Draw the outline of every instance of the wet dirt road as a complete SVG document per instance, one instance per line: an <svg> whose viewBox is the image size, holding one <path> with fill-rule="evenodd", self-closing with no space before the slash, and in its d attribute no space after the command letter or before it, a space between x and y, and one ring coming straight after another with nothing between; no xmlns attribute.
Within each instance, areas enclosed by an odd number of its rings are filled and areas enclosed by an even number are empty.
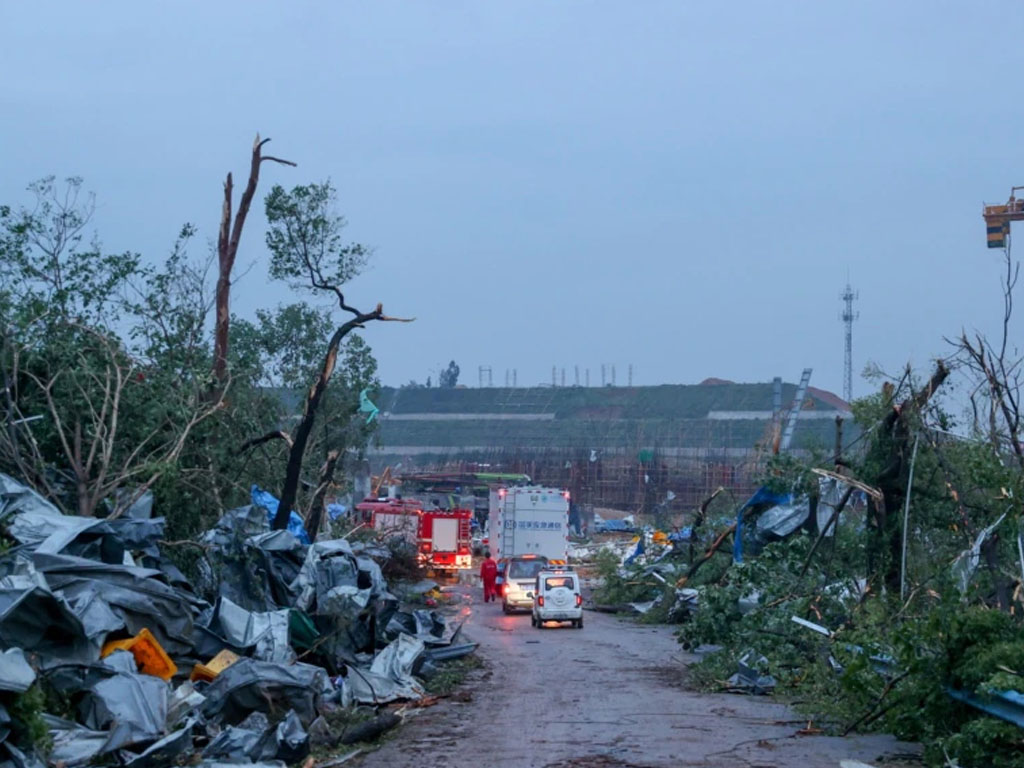
<svg viewBox="0 0 1024 768"><path fill-rule="evenodd" d="M837 768L840 759L856 759L877 765L915 750L912 746L881 735L832 738L796 734L808 724L785 706L764 698L693 692L684 685L685 665L694 658L681 652L670 628L639 625L612 616L587 612L583 630L568 627L532 629L528 615L505 616L498 605L481 603L475 589L467 596L465 636L478 643L486 667L473 673L461 690L464 701L449 699L412 717L393 738L376 751L352 762L362 768L463 768L534 767L539 768L684 766Z"/></svg>

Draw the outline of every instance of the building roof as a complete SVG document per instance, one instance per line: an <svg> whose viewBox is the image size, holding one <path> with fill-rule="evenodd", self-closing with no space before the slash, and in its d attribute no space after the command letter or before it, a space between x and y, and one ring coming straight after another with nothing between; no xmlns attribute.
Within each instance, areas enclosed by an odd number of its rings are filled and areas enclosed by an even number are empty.
<svg viewBox="0 0 1024 768"><path fill-rule="evenodd" d="M383 388L377 403L381 410L380 451L408 452L417 449L440 453L469 449L576 449L648 447L683 453L751 450L770 436L774 385L767 383L741 384L714 378L697 385L666 385L646 387L587 387L481 388ZM803 404L793 442L793 448L831 447L833 440L835 415L849 416L847 404L832 393L811 387ZM796 392L795 384L782 384L783 409L790 407Z"/></svg>

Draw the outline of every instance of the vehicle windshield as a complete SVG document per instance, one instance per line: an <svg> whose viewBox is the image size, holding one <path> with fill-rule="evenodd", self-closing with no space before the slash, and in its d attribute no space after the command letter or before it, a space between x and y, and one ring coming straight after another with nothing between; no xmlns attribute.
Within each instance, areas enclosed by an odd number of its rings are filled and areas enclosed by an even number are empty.
<svg viewBox="0 0 1024 768"><path fill-rule="evenodd" d="M518 579L535 578L539 572L546 567L546 561L542 559L533 559L529 560L511 560L509 568L509 579Z"/></svg>
<svg viewBox="0 0 1024 768"><path fill-rule="evenodd" d="M549 590L562 587L569 589L574 589L574 577L570 576L561 576L557 577L549 577L545 578L545 589Z"/></svg>

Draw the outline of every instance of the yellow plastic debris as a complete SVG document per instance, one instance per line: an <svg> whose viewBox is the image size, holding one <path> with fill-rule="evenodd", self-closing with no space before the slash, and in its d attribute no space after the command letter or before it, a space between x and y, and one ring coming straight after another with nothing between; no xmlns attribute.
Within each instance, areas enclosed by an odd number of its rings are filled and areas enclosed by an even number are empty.
<svg viewBox="0 0 1024 768"><path fill-rule="evenodd" d="M117 650L126 650L132 653L140 672L158 677L164 680L170 680L177 672L177 667L164 650L160 644L148 629L143 628L137 635L131 638L107 642L103 647L100 657L105 657Z"/></svg>
<svg viewBox="0 0 1024 768"><path fill-rule="evenodd" d="M652 537L653 543L657 544L662 545L666 544L668 540L668 535L661 531L655 531Z"/></svg>
<svg viewBox="0 0 1024 768"><path fill-rule="evenodd" d="M199 681L203 681L210 682L227 668L239 660L239 656L233 652L227 649L223 649L205 664L197 663L194 667L189 679L194 682Z"/></svg>

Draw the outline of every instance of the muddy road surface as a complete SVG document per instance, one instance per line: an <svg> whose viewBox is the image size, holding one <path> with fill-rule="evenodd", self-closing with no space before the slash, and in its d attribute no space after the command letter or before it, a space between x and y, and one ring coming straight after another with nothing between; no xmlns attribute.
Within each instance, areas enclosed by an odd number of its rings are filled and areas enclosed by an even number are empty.
<svg viewBox="0 0 1024 768"><path fill-rule="evenodd" d="M379 749L352 762L362 768L606 768L682 766L837 768L841 759L856 759L879 766L916 752L914 747L885 736L822 737L797 734L808 724L789 708L766 698L694 692L685 685L686 667L694 658L682 652L670 628L640 625L612 616L587 612L583 630L567 626L533 629L528 614L504 616L499 604L483 604L477 590L466 590L464 635L477 643L486 667L472 673L458 695L417 714Z"/></svg>

